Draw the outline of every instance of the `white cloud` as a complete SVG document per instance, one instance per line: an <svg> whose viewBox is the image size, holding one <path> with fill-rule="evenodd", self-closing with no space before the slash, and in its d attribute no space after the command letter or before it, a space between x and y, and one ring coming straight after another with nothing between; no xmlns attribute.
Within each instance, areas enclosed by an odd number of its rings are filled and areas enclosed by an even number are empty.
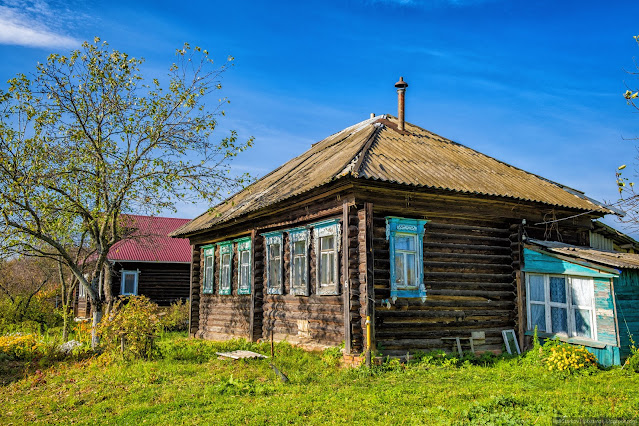
<svg viewBox="0 0 639 426"><path fill-rule="evenodd" d="M64 26L72 26L73 15L65 7L61 9L57 6L40 0L33 1L9 0L0 5L0 44L15 45L30 47L60 47L67 48L78 47L82 43L77 39L64 33Z"/></svg>

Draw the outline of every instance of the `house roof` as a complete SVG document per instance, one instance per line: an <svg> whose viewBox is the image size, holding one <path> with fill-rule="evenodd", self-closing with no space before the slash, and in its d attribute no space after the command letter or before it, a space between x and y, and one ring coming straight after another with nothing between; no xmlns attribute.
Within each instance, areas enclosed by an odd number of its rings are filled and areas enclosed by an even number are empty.
<svg viewBox="0 0 639 426"><path fill-rule="evenodd" d="M622 253L618 252L595 249L588 247L576 246L559 242L530 239L528 241L533 244L541 247L547 251L553 253L571 257L588 261L611 267L625 269L639 269L639 254Z"/></svg>
<svg viewBox="0 0 639 426"><path fill-rule="evenodd" d="M182 236L197 232L303 193L342 177L349 176L354 178L396 183L410 186L445 190L461 193L503 197L516 200L522 200L604 214L615 213L609 207L587 197L583 193L517 168L406 122L404 131L398 130L396 118L389 115L383 115L363 121L334 134L315 144L306 152L288 162L174 232L172 236Z"/></svg>
<svg viewBox="0 0 639 426"><path fill-rule="evenodd" d="M607 225L602 222L595 220L593 223L593 231L592 231L612 240L616 244L624 248L635 248L639 246L639 242L630 236L612 227Z"/></svg>
<svg viewBox="0 0 639 426"><path fill-rule="evenodd" d="M172 238L168 235L191 220L185 219L132 215L127 215L123 218L124 226L132 231L126 239L120 241L112 246L107 257L110 261L167 262L175 263L180 262L191 263L191 249L188 239L182 238Z"/></svg>

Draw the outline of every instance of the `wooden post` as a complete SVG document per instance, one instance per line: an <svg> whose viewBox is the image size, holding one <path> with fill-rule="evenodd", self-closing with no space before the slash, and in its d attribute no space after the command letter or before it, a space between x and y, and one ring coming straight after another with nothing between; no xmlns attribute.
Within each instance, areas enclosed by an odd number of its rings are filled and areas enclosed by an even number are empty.
<svg viewBox="0 0 639 426"><path fill-rule="evenodd" d="M255 280L255 256L255 249L256 229L251 229L251 260L250 277L251 298L250 305L248 339L251 343L254 341L255 310L256 297Z"/></svg>
<svg viewBox="0 0 639 426"><path fill-rule="evenodd" d="M350 310L351 304L350 298L351 294L349 280L349 226L349 205L344 201L343 206L342 235L342 242L341 246L342 256L343 297L344 321L345 354L350 354L352 350L351 343L352 345L351 314Z"/></svg>
<svg viewBox="0 0 639 426"><path fill-rule="evenodd" d="M375 305L374 282L374 269L373 264L374 260L373 245L373 203L364 203L366 227L366 294L366 316L371 318L370 328L371 342L370 350L376 350L375 329Z"/></svg>

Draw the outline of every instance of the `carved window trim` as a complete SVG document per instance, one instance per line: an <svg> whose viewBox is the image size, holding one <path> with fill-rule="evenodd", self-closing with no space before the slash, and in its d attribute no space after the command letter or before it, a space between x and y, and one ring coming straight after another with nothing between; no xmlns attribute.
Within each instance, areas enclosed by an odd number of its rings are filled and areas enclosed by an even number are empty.
<svg viewBox="0 0 639 426"><path fill-rule="evenodd" d="M221 243L216 244L219 248L219 278L218 289L220 295L232 295L232 277L233 255L233 241L226 241ZM228 256L228 265L224 265L224 260L227 254Z"/></svg>
<svg viewBox="0 0 639 426"><path fill-rule="evenodd" d="M389 216L385 218L386 220L386 237L389 242L391 300L395 301L399 298L420 298L424 303L426 299L426 291L424 282L423 259L423 246L424 226L429 221L420 219L412 219ZM416 259L416 279L415 288L408 289L402 288L396 283L395 260L395 242L397 237L402 235L411 236L416 239L415 255Z"/></svg>
<svg viewBox="0 0 639 426"><path fill-rule="evenodd" d="M237 295L250 295L252 290L251 288L252 266L252 254L251 237L244 237L233 241L236 245L237 249L238 263L237 273L238 281L238 286ZM246 276L247 282L243 284L242 277L242 268L245 266L247 267L247 272ZM248 265L242 264L243 253L245 253L248 252Z"/></svg>
<svg viewBox="0 0 639 426"><path fill-rule="evenodd" d="M316 289L318 295L339 295L340 286L339 261L339 256L341 245L341 229L339 219L332 219L312 224L314 240L314 247L316 262ZM323 250L327 254L332 254L333 269L334 273L333 282L322 285L321 280L322 257L321 239L328 236L333 236L335 240L333 249L329 251Z"/></svg>
<svg viewBox="0 0 639 426"><path fill-rule="evenodd" d="M267 294L283 294L284 281L282 272L283 270L283 233L281 231L266 233L261 235L264 237L266 253L265 259L266 259L265 265L266 269L266 286ZM271 277L270 271L271 269L271 263L275 261L279 262L279 270L280 272L279 277ZM271 246L278 243L279 247L279 253L276 259L271 259ZM275 282L275 286L272 281L273 278L279 278L279 283Z"/></svg>
<svg viewBox="0 0 639 426"><path fill-rule="evenodd" d="M203 262L204 266L203 268L202 291L203 294L214 294L214 261L215 245L208 245L202 247Z"/></svg>
<svg viewBox="0 0 639 426"><path fill-rule="evenodd" d="M292 295L303 296L310 296L309 283L309 251L310 235L309 230L305 227L302 228L288 229L290 253L290 266L289 270L290 286L290 292ZM305 242L304 246L303 263L304 267L303 276L305 279L305 285L295 285L294 278L295 255L294 249L295 243L301 241Z"/></svg>

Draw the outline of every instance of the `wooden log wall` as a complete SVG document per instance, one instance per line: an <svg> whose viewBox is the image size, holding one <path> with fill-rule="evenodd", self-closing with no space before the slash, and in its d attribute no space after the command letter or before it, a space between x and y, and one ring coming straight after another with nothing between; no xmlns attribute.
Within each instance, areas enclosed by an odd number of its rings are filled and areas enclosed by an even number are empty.
<svg viewBox="0 0 639 426"><path fill-rule="evenodd" d="M251 274L252 284L251 294L252 299L251 303L250 322L250 337L252 341L256 341L262 337L263 325L263 316L264 310L263 306L264 298L264 285L265 263L265 249L264 238L253 232L252 237L252 246L253 262Z"/></svg>
<svg viewBox="0 0 639 426"><path fill-rule="evenodd" d="M399 299L389 307L381 301L390 299L390 272L389 245L386 239L385 212L375 212L373 223L375 316L375 333L377 349L389 354L404 355L408 351L443 349L449 351L453 349L452 343L442 340L442 337L470 337L472 331L485 332L485 342L475 342L476 351L501 351L503 343L501 330L515 328L516 307L515 297L515 277L509 227L508 223L445 219L440 218L427 223L424 238L424 276L428 299L423 303L418 299Z"/></svg>
<svg viewBox="0 0 639 426"><path fill-rule="evenodd" d="M291 261L290 242L287 232L283 236L283 269L284 295L270 295L264 294L262 334L264 339L270 339L271 331L275 341L285 340L308 347L336 346L342 343L344 339L344 320L343 295L317 295L316 280L316 257L314 249L313 233L310 231L309 256L309 270L310 296L297 296L291 295L290 286L290 273ZM338 274L342 277L342 265L340 260ZM266 272L264 268L261 280L266 281Z"/></svg>
<svg viewBox="0 0 639 426"><path fill-rule="evenodd" d="M200 295L201 287L200 275L201 267L201 248L198 246L192 246L191 282L190 307L190 322L189 335L194 336L198 333L199 327L200 309L201 293Z"/></svg>
<svg viewBox="0 0 639 426"><path fill-rule="evenodd" d="M233 247L232 274L232 290L231 295L219 295L220 271L219 263L220 259L220 248L216 246L214 257L214 294L204 294L200 291L199 331L197 337L213 340L226 340L232 338L249 338L251 303L251 295L238 295L238 256L236 243ZM200 261L200 269L204 270L203 257ZM200 286L203 278L203 273L200 277Z"/></svg>
<svg viewBox="0 0 639 426"><path fill-rule="evenodd" d="M360 260L359 239L359 218L356 206L346 206L345 213L347 225L344 225L342 230L345 243L342 247L341 253L342 259L347 268L347 274L342 274L342 278L346 276L348 280L348 286L345 287L342 279L342 288L345 294L345 299L344 306L348 308L348 313L350 345L346 345L347 352L362 353L364 342L364 330L361 326L362 320L362 308L359 264Z"/></svg>

